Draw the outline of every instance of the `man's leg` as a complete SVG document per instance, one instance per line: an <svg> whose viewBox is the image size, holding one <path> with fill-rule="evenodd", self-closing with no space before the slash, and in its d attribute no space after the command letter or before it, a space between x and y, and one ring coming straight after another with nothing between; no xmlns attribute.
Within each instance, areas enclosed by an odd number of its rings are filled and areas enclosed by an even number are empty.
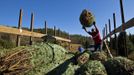
<svg viewBox="0 0 134 75"><path fill-rule="evenodd" d="M98 47L96 43L94 46L94 52L95 50L96 52Z"/></svg>
<svg viewBox="0 0 134 75"><path fill-rule="evenodd" d="M102 51L101 50L101 43L99 43L95 45L95 51ZM98 50L98 49L99 49L100 50Z"/></svg>
<svg viewBox="0 0 134 75"><path fill-rule="evenodd" d="M101 43L98 44L99 51L101 51Z"/></svg>
<svg viewBox="0 0 134 75"><path fill-rule="evenodd" d="M101 51L101 44L98 45L99 51Z"/></svg>
<svg viewBox="0 0 134 75"><path fill-rule="evenodd" d="M102 51L103 44L101 42L100 47L100 51Z"/></svg>

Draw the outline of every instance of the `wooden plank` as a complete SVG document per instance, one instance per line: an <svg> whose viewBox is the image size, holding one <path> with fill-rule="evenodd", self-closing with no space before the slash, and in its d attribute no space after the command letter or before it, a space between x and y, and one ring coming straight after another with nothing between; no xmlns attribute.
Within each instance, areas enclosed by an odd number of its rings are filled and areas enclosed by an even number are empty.
<svg viewBox="0 0 134 75"><path fill-rule="evenodd" d="M59 40L67 42L71 42L71 40L64 38L63 38L56 36L52 36L57 40Z"/></svg>
<svg viewBox="0 0 134 75"><path fill-rule="evenodd" d="M0 32L3 33L13 34L17 35L28 36L36 37L40 38L44 36L46 36L46 34L36 33L37 32L32 32L25 30L18 29L10 27L2 26L0 24ZM54 36L53 37L57 40L59 40L67 42L71 42L71 40L65 38Z"/></svg>
<svg viewBox="0 0 134 75"><path fill-rule="evenodd" d="M40 38L46 35L47 34L43 34L35 32L31 32L27 30L18 29L16 28L8 27L0 25L0 32L2 33L6 33L18 35L26 36L39 37Z"/></svg>
<svg viewBox="0 0 134 75"><path fill-rule="evenodd" d="M130 28L134 26L134 18L132 18L132 19L125 23L124 24L124 28L125 30ZM122 25L120 26L111 32L111 35L113 35L114 34L122 31ZM104 38L102 39L105 39L110 36L110 34L109 34Z"/></svg>

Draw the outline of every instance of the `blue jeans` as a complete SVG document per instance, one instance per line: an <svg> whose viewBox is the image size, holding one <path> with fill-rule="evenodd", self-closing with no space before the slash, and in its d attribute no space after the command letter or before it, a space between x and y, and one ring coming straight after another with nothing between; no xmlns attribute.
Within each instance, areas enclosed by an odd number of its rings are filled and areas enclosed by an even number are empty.
<svg viewBox="0 0 134 75"><path fill-rule="evenodd" d="M96 44L94 46L95 50L93 51L97 51L98 48L101 52L101 43Z"/></svg>

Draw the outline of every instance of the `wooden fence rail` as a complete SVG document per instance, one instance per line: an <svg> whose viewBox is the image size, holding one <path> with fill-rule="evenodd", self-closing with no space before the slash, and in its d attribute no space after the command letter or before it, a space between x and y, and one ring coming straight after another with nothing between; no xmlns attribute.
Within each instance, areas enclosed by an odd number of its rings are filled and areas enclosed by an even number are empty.
<svg viewBox="0 0 134 75"><path fill-rule="evenodd" d="M37 33L35 32L31 32L27 30L20 29L9 27L4 26L0 25L0 31L1 33L5 33L17 35L26 36L30 36L40 38L46 35L46 34Z"/></svg>
<svg viewBox="0 0 134 75"><path fill-rule="evenodd" d="M17 35L25 36L29 36L30 38L30 36L40 38L44 36L47 36L47 34L43 34L35 32L33 32L26 30L19 29L10 27L8 27L0 25L0 31L1 33L5 33ZM69 39L64 38L56 36L51 36L57 40L59 40L67 42L71 42L71 40Z"/></svg>
<svg viewBox="0 0 134 75"><path fill-rule="evenodd" d="M133 18L127 22L123 24L124 26L124 28L125 30L130 28L134 26L134 18ZM112 31L110 31L112 32L108 34L102 39L105 39L109 37L111 37L109 36L122 31L122 25L120 26L114 30Z"/></svg>

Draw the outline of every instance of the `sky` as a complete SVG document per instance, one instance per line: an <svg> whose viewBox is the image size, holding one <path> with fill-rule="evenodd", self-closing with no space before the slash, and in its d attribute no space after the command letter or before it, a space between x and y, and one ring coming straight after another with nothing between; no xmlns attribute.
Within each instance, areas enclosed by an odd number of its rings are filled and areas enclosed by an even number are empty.
<svg viewBox="0 0 134 75"><path fill-rule="evenodd" d="M113 18L112 18L114 11L116 14L117 27L121 25L121 21L120 10L119 0L0 0L0 25L17 26L18 26L18 22L19 14L20 9L23 9L22 26L23 27L30 27L30 22L31 14L33 11L35 20L34 21L34 28L43 28L44 26L44 21L47 21L47 24L49 28L53 28L55 26L58 28L71 34L75 34L88 35L82 28L82 26L79 21L79 16L83 9L87 9L92 12L95 17L96 22L97 26L101 33L106 23L107 25L108 23L108 19L111 19L112 30L113 28ZM132 18L134 17L134 0L123 0L125 20L126 22ZM134 33L133 28L127 30L127 33Z"/></svg>

